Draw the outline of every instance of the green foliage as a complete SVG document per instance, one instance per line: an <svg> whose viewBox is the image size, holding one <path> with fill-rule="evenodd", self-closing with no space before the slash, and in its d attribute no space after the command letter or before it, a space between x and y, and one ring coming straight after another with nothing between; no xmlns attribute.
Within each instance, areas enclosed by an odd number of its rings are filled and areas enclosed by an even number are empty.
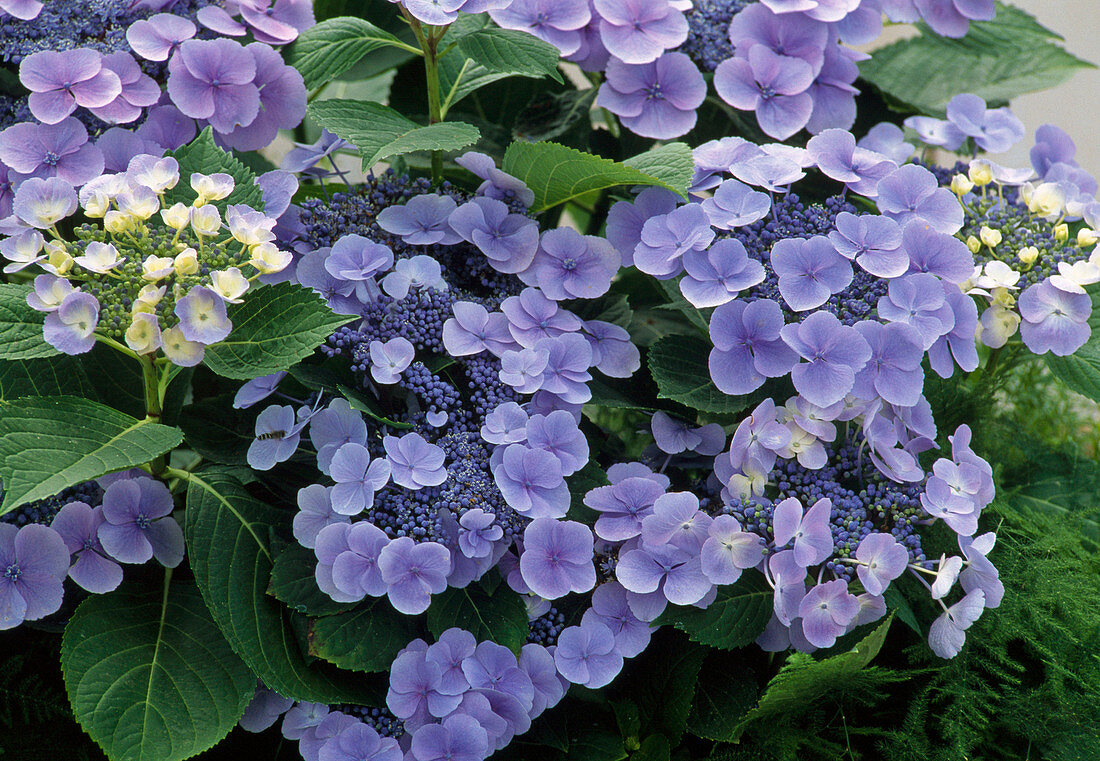
<svg viewBox="0 0 1100 761"><path fill-rule="evenodd" d="M388 46L399 47L407 46L398 37L361 18L349 17L337 17L322 21L301 34L287 52L287 62L295 67L302 75L307 88L313 89L329 82L349 70L368 54L379 48Z"/></svg>
<svg viewBox="0 0 1100 761"><path fill-rule="evenodd" d="M353 604L336 602L318 587L315 575L317 560L314 551L293 542L280 549L275 558L268 593L297 612L314 616L325 616L348 611L356 606Z"/></svg>
<svg viewBox="0 0 1100 761"><path fill-rule="evenodd" d="M241 304L230 305L228 315L233 324L233 331L227 339L206 348L204 364L219 375L230 378L246 380L284 370L310 355L338 327L352 321L353 317L336 314L312 291L294 283L281 283L262 287L249 294Z"/></svg>
<svg viewBox="0 0 1100 761"><path fill-rule="evenodd" d="M114 472L144 464L178 446L183 440L183 433L178 429L131 417L101 404L77 397L61 396L57 397L29 397L0 403L0 478L5 488L0 513L9 511L22 504L54 495L64 488Z"/></svg>
<svg viewBox="0 0 1100 761"><path fill-rule="evenodd" d="M700 672L696 687L687 728L692 734L705 739L727 742L737 739L737 726L742 716L755 705L757 697L757 686L752 672L745 667L745 654L726 651L709 653Z"/></svg>
<svg viewBox="0 0 1100 761"><path fill-rule="evenodd" d="M1092 332L1088 341L1073 354L1062 358L1049 353L1044 356L1047 366L1058 379L1072 390L1100 403L1100 288L1088 288L1093 307L1088 322Z"/></svg>
<svg viewBox="0 0 1100 761"><path fill-rule="evenodd" d="M429 150L457 150L475 143L480 135L478 129L471 125L454 121L422 126L389 107L374 102L335 99L315 102L308 107L308 114L321 126L354 144L360 151L364 172L379 162L398 155Z"/></svg>
<svg viewBox="0 0 1100 761"><path fill-rule="evenodd" d="M456 626L472 633L478 641L490 640L507 647L517 654L524 643L528 632L528 623L526 606L520 596L507 587L500 584L499 573L490 573L481 580L461 589L450 587L442 593L434 596L427 612L427 628L438 638L445 630Z"/></svg>
<svg viewBox="0 0 1100 761"><path fill-rule="evenodd" d="M502 170L526 183L536 196L530 210L537 213L589 192L621 185L652 185L664 187L684 197L690 179L692 163L690 150L683 143L673 143L619 163L551 142L514 142L507 148L502 164Z"/></svg>
<svg viewBox="0 0 1100 761"><path fill-rule="evenodd" d="M80 359L69 355L60 354L53 357L30 360L0 360L0 402L27 396L55 396L59 395L94 396L93 391Z"/></svg>
<svg viewBox="0 0 1100 761"><path fill-rule="evenodd" d="M195 402L183 408L178 424L184 432L188 446L206 459L214 463L226 465L244 465L247 461L247 451L253 440L254 422L258 412L255 408L244 410L232 408L232 395L225 394Z"/></svg>
<svg viewBox="0 0 1100 761"><path fill-rule="evenodd" d="M261 189L254 183L256 175L234 155L226 152L217 145L213 137L212 128L206 127L194 141L168 154L178 161L181 181L166 194L167 206L179 202L190 205L197 197L197 193L190 186L189 179L192 173L210 174L225 173L233 177L235 184L234 189L226 199L212 203L223 210L230 205L244 204L258 210L263 210L263 198Z"/></svg>
<svg viewBox="0 0 1100 761"><path fill-rule="evenodd" d="M650 372L659 389L659 398L670 399L699 411L721 413L738 413L748 405L749 396L730 396L718 389L710 379L708 359L711 346L707 340L695 335L687 336L678 335L661 337L648 351L648 364Z"/></svg>
<svg viewBox="0 0 1100 761"><path fill-rule="evenodd" d="M674 746L678 744L686 728L699 673L707 652L707 648L691 645L683 634L670 630L666 630L656 633L650 646L627 667L614 684L612 693L637 705L642 735L661 734Z"/></svg>
<svg viewBox="0 0 1100 761"><path fill-rule="evenodd" d="M1053 42L1061 37L1037 23L1026 11L998 3L996 19L989 22L971 22L969 34L960 39L941 37L923 25L919 36L897 42L875 51L873 57L860 65L861 77L912 111L941 115L949 99L960 93L974 93L993 103L1005 103L1019 95L1056 86L1082 68L1091 68L1092 64L1075 57ZM1003 53L1010 50L1026 53L1026 65L1020 65L1019 58Z"/></svg>
<svg viewBox="0 0 1100 761"><path fill-rule="evenodd" d="M185 531L190 564L198 586L214 620L234 650L269 687L288 697L315 702L357 702L370 696L363 688L310 665L301 651L287 609L266 595L273 567L272 536L288 516L286 512L270 506L250 495L228 468L210 468L189 477Z"/></svg>
<svg viewBox="0 0 1100 761"><path fill-rule="evenodd" d="M487 70L510 75L520 75L534 77L549 77L561 83L562 78L557 68L560 53L556 47L526 32L492 27L487 27L461 37L457 42L457 50Z"/></svg>
<svg viewBox="0 0 1100 761"><path fill-rule="evenodd" d="M68 623L62 647L62 665L67 691L78 721L114 761L174 761L188 758L222 741L242 715L255 690L255 678L218 631L192 582L171 579L170 571L165 576L164 588L142 589L141 583L130 583L109 594L92 596L82 603Z"/></svg>
<svg viewBox="0 0 1100 761"><path fill-rule="evenodd" d="M746 571L736 583L719 587L716 599L705 609L689 606L678 606L670 605L655 623L659 625L671 625L685 632L692 641L718 648L730 649L742 647L754 641L763 631L772 614L773 591L760 574L754 571Z"/></svg>
<svg viewBox="0 0 1100 761"><path fill-rule="evenodd" d="M28 360L56 355L58 351L44 341L43 334L44 314L31 308L26 301L27 294L32 290L30 285L18 285L0 282L0 360Z"/></svg>
<svg viewBox="0 0 1100 761"><path fill-rule="evenodd" d="M309 620L308 638L310 654L349 670L367 672L387 672L398 652L417 636L415 620L396 611L385 598L371 600L355 610Z"/></svg>
<svg viewBox="0 0 1100 761"><path fill-rule="evenodd" d="M569 90L561 93L538 95L526 104L517 116L512 128L513 137L519 140L537 142L557 139L575 130L586 129L590 126L588 116L598 91L595 87L583 91Z"/></svg>

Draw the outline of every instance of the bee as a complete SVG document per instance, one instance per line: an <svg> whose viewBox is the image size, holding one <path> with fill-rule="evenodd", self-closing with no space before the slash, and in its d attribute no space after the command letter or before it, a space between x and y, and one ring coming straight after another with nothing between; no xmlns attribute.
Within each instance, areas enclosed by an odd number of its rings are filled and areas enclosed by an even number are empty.
<svg viewBox="0 0 1100 761"><path fill-rule="evenodd" d="M256 439L260 441L285 438L288 432L281 430L274 431L266 432L257 436Z"/></svg>

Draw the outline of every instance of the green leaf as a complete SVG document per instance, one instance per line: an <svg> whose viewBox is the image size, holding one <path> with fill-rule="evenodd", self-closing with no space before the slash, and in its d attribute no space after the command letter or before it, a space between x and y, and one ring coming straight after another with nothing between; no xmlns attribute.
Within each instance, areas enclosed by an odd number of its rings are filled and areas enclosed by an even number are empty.
<svg viewBox="0 0 1100 761"><path fill-rule="evenodd" d="M232 650L213 621L193 583L179 579L171 580L168 572L164 588L146 589L141 582L130 582L109 594L87 597L66 625L60 660L66 688L75 716L85 730L114 761L181 761L214 746L232 730L255 692L255 677Z"/></svg>
<svg viewBox="0 0 1100 761"><path fill-rule="evenodd" d="M491 71L503 73L536 77L548 76L558 82L563 81L558 68L560 53L556 47L524 31L487 27L462 37L457 41L457 50L480 65Z"/></svg>
<svg viewBox="0 0 1100 761"><path fill-rule="evenodd" d="M268 593L297 612L314 616L327 616L352 610L354 604L336 602L318 587L315 576L317 558L313 551L293 542L284 547L275 557Z"/></svg>
<svg viewBox="0 0 1100 761"><path fill-rule="evenodd" d="M617 691L629 697L639 707L641 734L661 733L674 745L678 745L686 727L699 672L707 653L706 648L691 645L682 634L667 630L659 635L633 663L621 683L617 684Z"/></svg>
<svg viewBox="0 0 1100 761"><path fill-rule="evenodd" d="M51 496L67 487L111 473L142 465L173 449L183 441L183 434L179 429L133 418L101 404L77 397L60 396L56 397L30 397L0 403L0 479L4 486L3 502L0 506L0 514L23 504Z"/></svg>
<svg viewBox="0 0 1100 761"><path fill-rule="evenodd" d="M203 399L183 408L179 420L179 426L184 432L188 446L211 462L226 465L243 465L247 463L247 452L254 438L253 432L258 411L254 408L243 410L232 407L233 395L226 394L215 397Z"/></svg>
<svg viewBox="0 0 1100 761"><path fill-rule="evenodd" d="M457 150L475 143L481 135L475 126L459 122L445 122L423 127L392 109L375 102L333 99L315 102L308 107L309 115L321 126L354 144L359 149L365 172L377 163L393 156L424 150Z"/></svg>
<svg viewBox="0 0 1100 761"><path fill-rule="evenodd" d="M974 93L993 103L1005 103L1021 94L1051 88L1065 81L1081 68L1094 68L1092 64L1073 56L1051 40L1060 38L1038 23L1025 11L998 3L996 18L988 22L971 22L969 34L960 39L943 38L921 24L921 36L897 42L875 51L873 57L860 65L861 77L898 101L921 113L942 115L948 101L958 93ZM1002 51L1026 51L1026 66L1014 55L1004 55Z"/></svg>
<svg viewBox="0 0 1100 761"><path fill-rule="evenodd" d="M190 186L189 179L192 173L212 174L225 173L233 177L236 186L227 198L213 203L223 210L229 205L244 204L256 209L263 209L263 198L261 189L255 183L255 174L232 154L224 151L214 141L212 128L207 126L194 141L167 154L178 161L181 179L179 183L166 194L167 206L179 202L190 205L197 197L197 193Z"/></svg>
<svg viewBox="0 0 1100 761"><path fill-rule="evenodd" d="M288 282L259 288L245 299L243 303L229 306L228 315L233 324L233 331L226 340L206 348L204 363L213 371L227 378L247 380L287 369L308 356L329 337L336 328L355 319L351 316L337 315L311 290Z"/></svg>
<svg viewBox="0 0 1100 761"><path fill-rule="evenodd" d="M671 757L671 748L669 739L661 734L652 734L642 741L637 751L630 755L631 761L670 761Z"/></svg>
<svg viewBox="0 0 1100 761"><path fill-rule="evenodd" d="M363 19L352 17L338 17L323 21L302 33L287 52L287 62L296 68L302 75L307 88L312 90L334 79L350 69L369 53L379 48L387 46L406 48L406 44L394 35Z"/></svg>
<svg viewBox="0 0 1100 761"><path fill-rule="evenodd" d="M371 696L364 686L342 679L309 664L299 648L288 609L266 595L273 568L272 537L277 526L287 519L287 512L268 505L251 496L227 468L211 468L189 477L185 530L189 561L198 586L213 618L235 651L264 683L286 697L313 702L366 702Z"/></svg>
<svg viewBox="0 0 1100 761"><path fill-rule="evenodd" d="M691 149L685 142L674 142L662 145L627 159L622 163L648 175L659 179L682 195L691 183L694 171L694 162Z"/></svg>
<svg viewBox="0 0 1100 761"><path fill-rule="evenodd" d="M757 697L757 686L750 672L745 672L743 655L729 652L717 651L708 655L699 675L687 728L689 732L701 738L727 743L733 738L739 720L755 704Z"/></svg>
<svg viewBox="0 0 1100 761"><path fill-rule="evenodd" d="M528 625L526 607L519 595L504 587L498 588L491 594L485 592L478 582L461 589L451 587L433 598L427 613L427 625L430 632L437 637L450 628L456 626L471 632L478 641L490 640L507 647L517 654L526 640Z"/></svg>
<svg viewBox="0 0 1100 761"><path fill-rule="evenodd" d="M1093 308L1088 320L1091 333L1088 341L1070 356L1059 357L1049 353L1042 355L1048 367L1059 380L1071 389L1095 401L1100 401L1100 288L1089 286L1088 290Z"/></svg>
<svg viewBox="0 0 1100 761"><path fill-rule="evenodd" d="M519 140L530 141L544 141L558 138L575 129L587 131L591 126L588 116L598 91L596 87L584 91L570 90L560 93L539 93L527 103L516 117L512 127L513 137Z"/></svg>
<svg viewBox="0 0 1100 761"><path fill-rule="evenodd" d="M657 281L668 298L668 303L660 305L656 308L668 309L678 311L686 317L690 323L701 330L704 335L709 335L709 316L696 307L683 296L679 286L679 279Z"/></svg>
<svg viewBox="0 0 1100 761"><path fill-rule="evenodd" d="M735 741L751 723L786 714L792 710L815 704L824 695L843 687L846 678L866 667L881 649L892 620L892 614L850 651L819 660L801 653L793 653L780 671L769 683L758 704L741 718L730 740Z"/></svg>
<svg viewBox="0 0 1100 761"><path fill-rule="evenodd" d="M32 291L31 286L0 283L0 360L26 360L53 356L60 353L44 341L43 334L44 314L31 308L26 301L26 295Z"/></svg>
<svg viewBox="0 0 1100 761"><path fill-rule="evenodd" d="M79 359L73 356L61 354L54 357L31 360L0 361L0 401L9 400L27 396L56 396L61 395L86 396L95 396L94 391Z"/></svg>
<svg viewBox="0 0 1100 761"><path fill-rule="evenodd" d="M737 413L746 407L746 397L728 395L717 388L711 380L708 363L709 354L712 348L708 341L698 336L675 335L661 338L648 351L648 363L651 374L658 386L660 398L671 399L699 411L721 413Z"/></svg>
<svg viewBox="0 0 1100 761"><path fill-rule="evenodd" d="M346 669L365 672L387 672L397 653L416 637L415 619L397 612L385 598L372 600L362 607L352 611L310 620L308 637L310 653Z"/></svg>
<svg viewBox="0 0 1100 761"><path fill-rule="evenodd" d="M746 571L736 583L719 587L716 599L705 609L688 606L670 606L656 621L656 625L671 625L685 632L692 641L724 649L735 649L752 643L764 630L772 614L774 593L757 571Z"/></svg>
<svg viewBox="0 0 1100 761"><path fill-rule="evenodd" d="M590 526L594 525L600 514L583 503L584 496L591 490L610 483L606 474L595 462L589 462L579 471L567 479L570 496L570 507L567 515L568 519L584 523Z"/></svg>
<svg viewBox="0 0 1100 761"><path fill-rule="evenodd" d="M664 187L686 198L687 182L676 184L669 182L680 178L655 176L627 163L619 163L551 142L526 143L514 142L507 149L502 165L502 170L526 183L536 196L530 211L540 212L591 191L622 185L648 185ZM672 165L670 153L657 162L650 162L651 169L659 165Z"/></svg>
<svg viewBox="0 0 1100 761"><path fill-rule="evenodd" d="M510 74L503 72L494 72L468 58L457 50L453 50L439 59L440 88L446 111L478 89L494 82L509 78Z"/></svg>

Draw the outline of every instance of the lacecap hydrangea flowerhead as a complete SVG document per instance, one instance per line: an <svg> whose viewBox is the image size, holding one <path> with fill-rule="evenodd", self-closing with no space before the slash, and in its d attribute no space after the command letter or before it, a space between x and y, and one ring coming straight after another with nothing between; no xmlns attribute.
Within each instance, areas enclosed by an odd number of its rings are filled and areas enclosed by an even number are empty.
<svg viewBox="0 0 1100 761"><path fill-rule="evenodd" d="M212 202L227 199L236 185L229 174L193 174L188 180L196 198L189 204L168 201L168 194L181 180L176 159L141 154L132 159L125 173L103 175L85 184L78 195L72 184L59 177L29 179L20 184L14 199L15 216L24 228L0 242L0 252L7 261L4 272L40 271L26 300L31 307L46 314L44 337L56 349L72 356L90 351L98 340L135 355L160 358L181 366L194 366L203 360L205 346L224 340L232 329L226 304L240 303L258 277L280 273L292 262L292 254L277 247L273 230L278 219L241 203L221 209ZM90 221L78 226L68 238L60 231L59 224L78 210Z"/></svg>

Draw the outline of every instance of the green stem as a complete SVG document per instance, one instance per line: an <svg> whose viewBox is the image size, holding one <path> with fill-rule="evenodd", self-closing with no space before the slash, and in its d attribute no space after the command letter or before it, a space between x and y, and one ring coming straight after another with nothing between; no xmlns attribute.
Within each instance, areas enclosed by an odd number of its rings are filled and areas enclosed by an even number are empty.
<svg viewBox="0 0 1100 761"><path fill-rule="evenodd" d="M142 369L146 414L146 420L160 422L163 409L163 400L166 383L162 384L162 377L155 364L152 355L140 355L139 359ZM162 454L150 461L150 472L156 476L160 476L168 466L168 454ZM166 366L165 373L170 369Z"/></svg>
<svg viewBox="0 0 1100 761"><path fill-rule="evenodd" d="M438 65L439 55L437 47L447 27L425 27L402 7L401 11L409 23L424 56L429 112L429 125L442 122L444 117ZM431 153L431 167L433 183L441 183L443 165L442 152L434 149Z"/></svg>

